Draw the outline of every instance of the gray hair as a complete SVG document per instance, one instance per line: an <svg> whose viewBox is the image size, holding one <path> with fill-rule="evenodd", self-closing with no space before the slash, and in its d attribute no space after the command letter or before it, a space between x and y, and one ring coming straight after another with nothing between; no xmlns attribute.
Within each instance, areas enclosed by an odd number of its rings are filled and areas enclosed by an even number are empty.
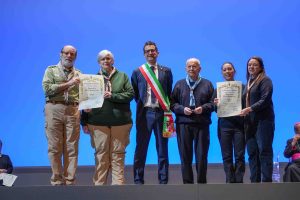
<svg viewBox="0 0 300 200"><path fill-rule="evenodd" d="M200 60L196 58L189 58L188 60L187 58L186 64L187 66L188 62L193 61L191 62L196 62L200 67Z"/></svg>
<svg viewBox="0 0 300 200"><path fill-rule="evenodd" d="M100 60L101 59L106 56L109 55L112 59L113 61L114 59L114 57L111 51L107 50L103 50L99 52L97 58L98 64Z"/></svg>

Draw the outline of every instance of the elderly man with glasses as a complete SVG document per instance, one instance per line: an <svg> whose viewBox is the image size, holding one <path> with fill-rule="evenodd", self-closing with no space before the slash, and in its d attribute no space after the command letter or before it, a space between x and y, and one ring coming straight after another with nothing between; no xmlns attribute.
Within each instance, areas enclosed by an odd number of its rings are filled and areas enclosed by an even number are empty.
<svg viewBox="0 0 300 200"><path fill-rule="evenodd" d="M80 113L78 109L79 93L79 89L78 85L80 81L79 77L80 71L73 66L77 56L77 51L72 45L67 45L62 48L60 55L60 62L56 65L51 65L46 69L42 83L45 94L45 99L46 103L45 108L45 125L46 135L48 142L48 154L52 170L52 176L50 181L52 185L75 185L75 174L77 166L78 156L78 145L80 129Z"/></svg>

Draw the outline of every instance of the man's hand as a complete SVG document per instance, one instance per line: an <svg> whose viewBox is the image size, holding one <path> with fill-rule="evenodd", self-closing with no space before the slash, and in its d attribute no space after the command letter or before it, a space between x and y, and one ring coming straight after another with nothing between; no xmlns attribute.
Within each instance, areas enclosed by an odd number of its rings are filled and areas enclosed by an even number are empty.
<svg viewBox="0 0 300 200"><path fill-rule="evenodd" d="M201 114L203 112L203 108L200 106L196 108L195 107L194 112L196 114Z"/></svg>
<svg viewBox="0 0 300 200"><path fill-rule="evenodd" d="M219 100L220 99L216 98L214 100L214 105L218 106L217 105L219 104Z"/></svg>
<svg viewBox="0 0 300 200"><path fill-rule="evenodd" d="M78 85L80 82L80 78L79 77L75 77L71 79L68 83L69 87L73 86L74 85Z"/></svg>
<svg viewBox="0 0 300 200"><path fill-rule="evenodd" d="M296 144L299 139L300 141L300 134L295 134L293 138L292 145L293 148Z"/></svg>
<svg viewBox="0 0 300 200"><path fill-rule="evenodd" d="M184 110L184 114L187 115L191 115L193 112L193 110L189 109L191 108L185 107Z"/></svg>

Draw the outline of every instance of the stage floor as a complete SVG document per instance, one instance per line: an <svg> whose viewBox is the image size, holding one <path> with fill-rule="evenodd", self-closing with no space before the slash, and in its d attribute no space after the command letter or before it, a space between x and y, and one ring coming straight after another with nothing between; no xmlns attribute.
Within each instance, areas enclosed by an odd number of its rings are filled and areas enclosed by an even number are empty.
<svg viewBox="0 0 300 200"><path fill-rule="evenodd" d="M207 178L209 184L195 184L183 185L181 178L180 165L170 165L169 172L170 177L168 185L157 185L157 165L147 165L145 169L145 185L133 185L132 166L126 166L125 172L126 180L126 184L121 186L93 186L92 181L94 166L79 166L77 172L77 186L51 186L49 180L51 173L50 167L17 167L14 172L18 177L13 187L0 187L0 200L18 200L22 199L29 200L91 200L99 199L104 200L165 200L230 200L279 200L294 199L298 198L298 190L300 187L300 183L265 183L253 184L249 183L249 170L247 165L243 184L225 184L225 177L222 164L209 164ZM283 170L286 163L280 163L281 175L283 174Z"/></svg>
<svg viewBox="0 0 300 200"><path fill-rule="evenodd" d="M18 167L14 169L14 174L18 176L14 186L31 186L35 185L42 186L50 186L51 169L47 166L48 167ZM208 164L207 179L208 183L214 183L218 184L221 183L225 183L225 174L223 169L223 165L219 163L217 164L212 164ZM94 171L94 166L79 166L76 173L77 179L77 185L86 186L93 186L92 180ZM145 184L158 184L157 175L157 165L146 165L145 170ZM180 165L170 165L169 170L169 184L182 184L182 181ZM125 174L126 184L133 184L133 169L132 165L127 165L125 168ZM250 178L249 172L248 165L246 165L246 172L244 178L244 183L250 183L249 176ZM283 170L286 163L280 163L281 176L283 174ZM196 171L194 168L194 176L196 181ZM111 180L110 175L107 180ZM110 184L110 182L107 183Z"/></svg>
<svg viewBox="0 0 300 200"><path fill-rule="evenodd" d="M134 185L112 186L17 186L9 188L7 187L0 187L0 198L4 200L18 200L22 199L29 200L93 200L99 199L104 200L220 200L218 199L227 200L277 200L298 199L298 190L300 186L300 183L265 183L263 184L203 184L181 185Z"/></svg>

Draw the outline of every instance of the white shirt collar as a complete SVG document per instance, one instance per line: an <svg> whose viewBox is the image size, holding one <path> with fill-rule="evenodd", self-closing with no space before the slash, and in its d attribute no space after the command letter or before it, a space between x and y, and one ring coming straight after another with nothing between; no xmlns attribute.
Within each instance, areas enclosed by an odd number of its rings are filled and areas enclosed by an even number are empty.
<svg viewBox="0 0 300 200"><path fill-rule="evenodd" d="M151 65L151 64L147 62L147 63L149 66L149 67L153 66L156 70L157 68L157 63L154 64L156 65Z"/></svg>

